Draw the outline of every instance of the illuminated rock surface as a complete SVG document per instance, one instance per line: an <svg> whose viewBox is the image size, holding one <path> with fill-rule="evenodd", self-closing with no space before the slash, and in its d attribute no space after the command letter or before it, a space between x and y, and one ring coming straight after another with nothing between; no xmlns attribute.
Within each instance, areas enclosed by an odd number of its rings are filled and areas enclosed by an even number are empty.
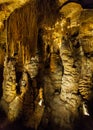
<svg viewBox="0 0 93 130"><path fill-rule="evenodd" d="M80 119L83 123L83 105L86 101L91 116L93 116L93 104L93 86L93 40L92 36L93 28L93 10L87 9L83 9L81 5L67 0L42 0L44 1L38 0L0 0L0 111L0 129L8 130L14 129L18 129L52 130L73 130L80 129L87 130L84 128L78 126L81 126ZM87 118L91 123L93 118Z"/></svg>

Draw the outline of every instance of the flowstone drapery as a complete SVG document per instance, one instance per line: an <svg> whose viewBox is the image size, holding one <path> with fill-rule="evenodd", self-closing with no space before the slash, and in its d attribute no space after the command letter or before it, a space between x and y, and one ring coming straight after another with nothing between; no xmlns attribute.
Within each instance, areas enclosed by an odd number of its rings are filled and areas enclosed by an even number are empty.
<svg viewBox="0 0 93 130"><path fill-rule="evenodd" d="M93 114L92 109L93 105L93 68L93 46L92 44L93 40L92 36L93 26L93 10L85 9L82 8L81 5L67 0L41 0L27 0L23 1L17 0L16 1L10 0L8 2L4 1L0 1L0 71L0 91L0 110L4 111L7 119L10 124L20 120L22 124L28 128L43 130L51 129L54 130L74 130L78 126L78 122L84 114L82 110L85 103L85 101L90 109L90 113Z"/></svg>

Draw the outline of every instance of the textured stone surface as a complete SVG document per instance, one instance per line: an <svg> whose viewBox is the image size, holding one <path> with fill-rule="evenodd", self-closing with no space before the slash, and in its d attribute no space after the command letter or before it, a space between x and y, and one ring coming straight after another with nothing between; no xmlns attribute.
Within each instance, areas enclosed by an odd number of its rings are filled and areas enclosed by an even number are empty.
<svg viewBox="0 0 93 130"><path fill-rule="evenodd" d="M81 113L83 114L82 111L82 103L86 100L91 100L92 98L92 88L93 90L92 82L92 36L91 38L92 34L89 30L91 28L92 30L92 22L90 22L92 18L91 13L92 15L92 11L84 10L82 8L79 4L71 3L66 5L59 11L61 12L63 17L56 21L55 25L50 27L44 26L43 43L44 41L44 62L47 63L47 69L46 67L47 73L45 70L44 83L44 89L45 99L46 111L45 118L47 118L47 115L52 115L48 117L48 124L51 126L45 129L63 129L65 130L70 129L74 129L75 125L76 124L72 122L77 122L80 117ZM63 73L58 73L59 71L58 70L59 66L58 66L56 57L55 52L57 52L57 53L60 58L60 68ZM62 80L58 80L59 86L57 89L57 84L55 83L57 78ZM81 40L83 40L83 36L87 38L86 43ZM56 77L55 81L52 81L52 77L54 80L54 75L56 72ZM42 120L43 124L42 126L44 129L46 123ZM87 14L89 19L88 21L87 16ZM87 31L82 31L85 29ZM76 10L73 9L76 7ZM87 25L86 23L85 21L87 21ZM87 42L87 41L91 41L91 42ZM86 37L87 34L88 37Z"/></svg>
<svg viewBox="0 0 93 130"><path fill-rule="evenodd" d="M20 118L22 122L27 128L29 127L35 129L45 130L49 129L58 130L76 130L75 126L78 125L78 121L84 113L83 114L82 108L83 102L92 102L93 98L92 92L93 92L93 55L92 34L93 28L93 10L86 10L82 8L79 4L71 2L70 3L66 0L58 0L53 1L45 0L41 2L41 0L33 1L24 0L24 1L19 0L15 1L0 1L0 63L3 69L3 74L1 77L3 81L2 88L0 103L0 107L2 107L6 114L8 119L12 122ZM5 54L9 58L4 61Z"/></svg>
<svg viewBox="0 0 93 130"><path fill-rule="evenodd" d="M82 46L84 52L82 53L84 53L82 57L82 63L84 64L82 64L80 80L79 85L79 89L83 98L87 100L91 100L93 98L92 95L93 84L92 77L93 72L92 68L93 64L92 63L93 59L92 57L93 49L92 38L93 22L92 23L93 19L92 21L93 17L92 14L93 10L84 10L81 14L80 19L81 23L80 26L79 41ZM87 14L89 15L86 15Z"/></svg>

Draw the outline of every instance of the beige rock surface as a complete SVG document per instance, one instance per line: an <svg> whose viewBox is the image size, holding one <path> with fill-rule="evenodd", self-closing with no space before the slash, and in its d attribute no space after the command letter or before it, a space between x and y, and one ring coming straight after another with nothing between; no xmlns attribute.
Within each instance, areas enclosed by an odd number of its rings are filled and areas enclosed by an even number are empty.
<svg viewBox="0 0 93 130"><path fill-rule="evenodd" d="M68 0L56 0L60 5L55 5L54 1L45 0L41 2L40 0L37 1L33 0L15 0L17 1L12 0L6 1L2 0L0 3L0 53L3 55L0 55L0 62L4 67L3 76L1 75L3 79L3 83L2 88L3 90L1 98L1 104L5 110L8 116L8 118L12 120L17 119L17 117L22 111L22 120L24 124L28 127L32 127L37 129L40 123L41 127L48 130L48 127L53 130L57 129L60 130L73 130L75 125L82 114L82 105L84 101L91 101L93 98L93 48L93 40L92 36L93 26L93 10L86 10L82 8L79 4L72 2L64 4ZM9 60L5 65L4 59L6 53ZM14 66L10 59L15 58L16 63ZM43 91L40 97L39 95L39 91L42 86ZM59 13L56 13L56 7L60 7ZM39 103L44 100L44 105L43 103L40 107ZM39 5L34 7L36 1ZM16 87L16 81L19 84ZM15 109L16 106L18 106L16 110ZM61 15L56 16L60 13Z"/></svg>

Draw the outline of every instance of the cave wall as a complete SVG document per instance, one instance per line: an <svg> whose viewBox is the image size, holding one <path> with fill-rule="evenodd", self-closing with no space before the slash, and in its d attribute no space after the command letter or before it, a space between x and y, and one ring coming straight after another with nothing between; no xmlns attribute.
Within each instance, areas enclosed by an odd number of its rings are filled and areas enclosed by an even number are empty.
<svg viewBox="0 0 93 130"><path fill-rule="evenodd" d="M1 84L0 107L6 114L9 123L13 123L17 120L21 120L26 127L31 128L42 130L50 129L57 130L74 130L78 124L79 119L83 116L83 103L87 101L87 104L93 100L92 91L93 91L92 80L92 59L92 55L93 51L92 42L93 18L92 16L93 10L83 9L80 4L72 2L69 3L67 0L52 1L46 0L41 2L41 0L34 1L30 1L26 0L25 2L16 1L15 4L9 1L11 3L1 3L0 6L1 13L0 30L0 67L1 71L0 80Z"/></svg>
<svg viewBox="0 0 93 130"><path fill-rule="evenodd" d="M43 30L41 34L44 46L43 48L44 54L44 63L48 66L43 66L45 67L44 76L44 97L45 105L46 107L44 116L42 120L42 124L40 128L45 129L59 129L69 130L76 129L79 120L83 115L83 105L85 101L87 104L91 101L91 105L93 100L92 93L93 88L92 83L92 32L89 30L92 30L92 10L88 10L84 9L78 4L72 2L64 6L60 9L60 16L53 25L54 26L49 26L47 27L46 25L42 26ZM93 105L89 106L92 108L92 106ZM91 110L90 113L92 113Z"/></svg>
<svg viewBox="0 0 93 130"><path fill-rule="evenodd" d="M30 59L31 56L28 58L27 56L31 55L32 54L32 56L36 54L33 53L35 53L37 45L37 34L38 30L37 25L37 14L35 6L35 2L30 2L32 3L28 3L20 8L15 10L10 16L7 21L7 35L8 33L7 38L7 43L9 47L8 49L10 57L15 55L15 53L19 54L16 56L20 58L19 62L22 58L23 60L24 58L23 64L26 60L25 58ZM21 49L22 47L22 51ZM20 57L21 54L21 58ZM12 51L14 52L11 52ZM22 52L23 51L25 52ZM27 54L28 52L28 55ZM23 55L23 58L22 57Z"/></svg>
<svg viewBox="0 0 93 130"><path fill-rule="evenodd" d="M1 51L3 52L0 59L0 65L2 66L1 71L2 72L0 76L1 80L0 79L1 84L0 89L0 98L1 96L0 103L0 107L1 111L4 111L6 120L6 125L11 124L17 120L21 120L26 127L34 127L36 130L40 121L39 120L42 115L43 111L43 107L39 106L38 103L40 101L42 93L41 90L42 90L40 85L37 85L37 78L39 67L39 58L37 46L38 31L37 22L37 13L36 6L37 8L35 1L19 1L13 2L15 1L9 1L9 3L3 2L5 3L0 3L1 9L2 10L0 13L6 16L5 17L4 19L2 15L0 15L2 26L0 26L1 27L0 38ZM41 107L41 113L38 117L38 112ZM2 123L2 127L6 127L3 125ZM5 9L7 8L8 10ZM0 121L2 120L1 118ZM1 128L1 123L0 126Z"/></svg>

